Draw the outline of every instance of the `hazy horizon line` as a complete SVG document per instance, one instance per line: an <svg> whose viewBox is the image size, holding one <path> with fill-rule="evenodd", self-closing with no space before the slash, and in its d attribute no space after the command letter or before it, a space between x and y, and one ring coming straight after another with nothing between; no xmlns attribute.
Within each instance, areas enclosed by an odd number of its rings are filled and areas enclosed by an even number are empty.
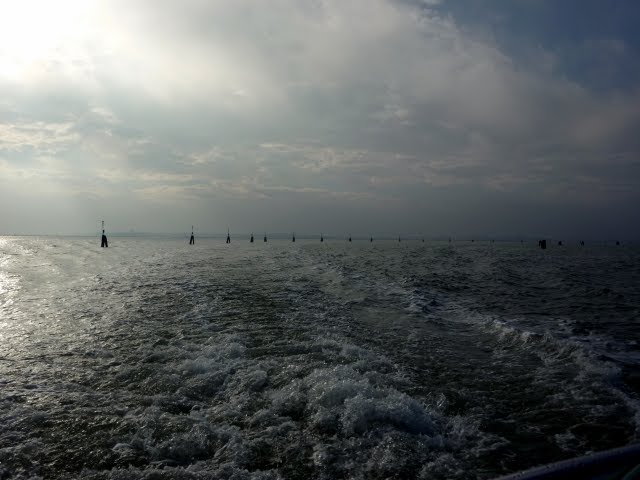
<svg viewBox="0 0 640 480"><path fill-rule="evenodd" d="M556 241L579 243L581 241L596 243L618 242L635 243L639 240L635 238L595 238L574 236L570 237L565 237L553 235L542 235L528 234L524 235L506 234L492 236L484 234L480 235L425 235L417 233L397 234L384 233L360 234L307 233L285 232L266 232L267 238L277 240L291 240L294 233L297 240L315 240L320 241L321 236L326 240L342 240L347 241L351 236L351 240L368 241L372 239L382 241L395 241L399 238L404 241L426 241L479 242L536 242L541 239ZM189 238L192 232L170 232L106 231L107 236L118 238ZM101 231L93 233L18 233L0 233L0 237L64 237L87 238L99 238ZM252 234L257 242L262 242L265 232L231 232L231 239L238 238L249 240ZM226 238L228 232L195 232L195 238L210 239Z"/></svg>

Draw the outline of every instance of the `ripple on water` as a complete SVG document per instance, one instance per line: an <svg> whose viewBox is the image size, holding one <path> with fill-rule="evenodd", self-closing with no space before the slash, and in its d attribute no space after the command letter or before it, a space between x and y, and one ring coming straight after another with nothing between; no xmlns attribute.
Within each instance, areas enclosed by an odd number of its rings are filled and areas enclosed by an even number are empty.
<svg viewBox="0 0 640 480"><path fill-rule="evenodd" d="M16 255L2 258L0 302L3 341L0 357L0 476L58 478L431 478L486 478L537 463L630 441L638 435L637 395L632 387L635 325L629 320L638 310L636 263L627 261L619 277L599 255L543 257L537 251L426 246L305 244L234 247L203 241L188 251L181 242L120 239L105 253L87 239L16 239ZM584 283L586 273L600 270L599 284Z"/></svg>

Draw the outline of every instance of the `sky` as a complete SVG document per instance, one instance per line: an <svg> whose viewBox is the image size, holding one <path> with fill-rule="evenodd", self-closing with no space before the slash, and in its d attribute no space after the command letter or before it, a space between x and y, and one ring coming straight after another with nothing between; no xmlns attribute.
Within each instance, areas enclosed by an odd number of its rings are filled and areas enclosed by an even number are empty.
<svg viewBox="0 0 640 480"><path fill-rule="evenodd" d="M590 238L640 239L640 2L633 0L206 0L3 0L0 21L0 234L93 234L104 218L108 231L189 232L193 224L199 232L284 232L367 235L371 233L391 235Z"/></svg>

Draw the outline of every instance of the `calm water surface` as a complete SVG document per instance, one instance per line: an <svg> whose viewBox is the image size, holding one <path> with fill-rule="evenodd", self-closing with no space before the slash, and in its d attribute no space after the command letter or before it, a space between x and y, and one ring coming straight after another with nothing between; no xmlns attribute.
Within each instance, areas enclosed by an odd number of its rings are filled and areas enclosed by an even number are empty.
<svg viewBox="0 0 640 480"><path fill-rule="evenodd" d="M0 237L0 478L191 479L212 478L263 479L405 478L484 479L544 463L640 440L640 251L637 247L569 246L540 251L532 245L506 244L359 242L263 242L200 240L191 248L186 240L111 238L108 250L94 238Z"/></svg>

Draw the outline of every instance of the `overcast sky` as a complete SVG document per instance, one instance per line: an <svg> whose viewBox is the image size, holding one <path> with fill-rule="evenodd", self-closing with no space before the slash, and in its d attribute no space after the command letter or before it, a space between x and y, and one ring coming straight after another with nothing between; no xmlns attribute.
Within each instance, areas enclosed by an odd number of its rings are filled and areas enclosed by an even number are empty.
<svg viewBox="0 0 640 480"><path fill-rule="evenodd" d="M103 218L109 231L189 232L193 223L199 231L271 232L446 235L541 235L595 238L640 237L640 3L635 0L219 0L113 0L97 1L11 0L3 2L0 18L0 233L93 233Z"/></svg>

